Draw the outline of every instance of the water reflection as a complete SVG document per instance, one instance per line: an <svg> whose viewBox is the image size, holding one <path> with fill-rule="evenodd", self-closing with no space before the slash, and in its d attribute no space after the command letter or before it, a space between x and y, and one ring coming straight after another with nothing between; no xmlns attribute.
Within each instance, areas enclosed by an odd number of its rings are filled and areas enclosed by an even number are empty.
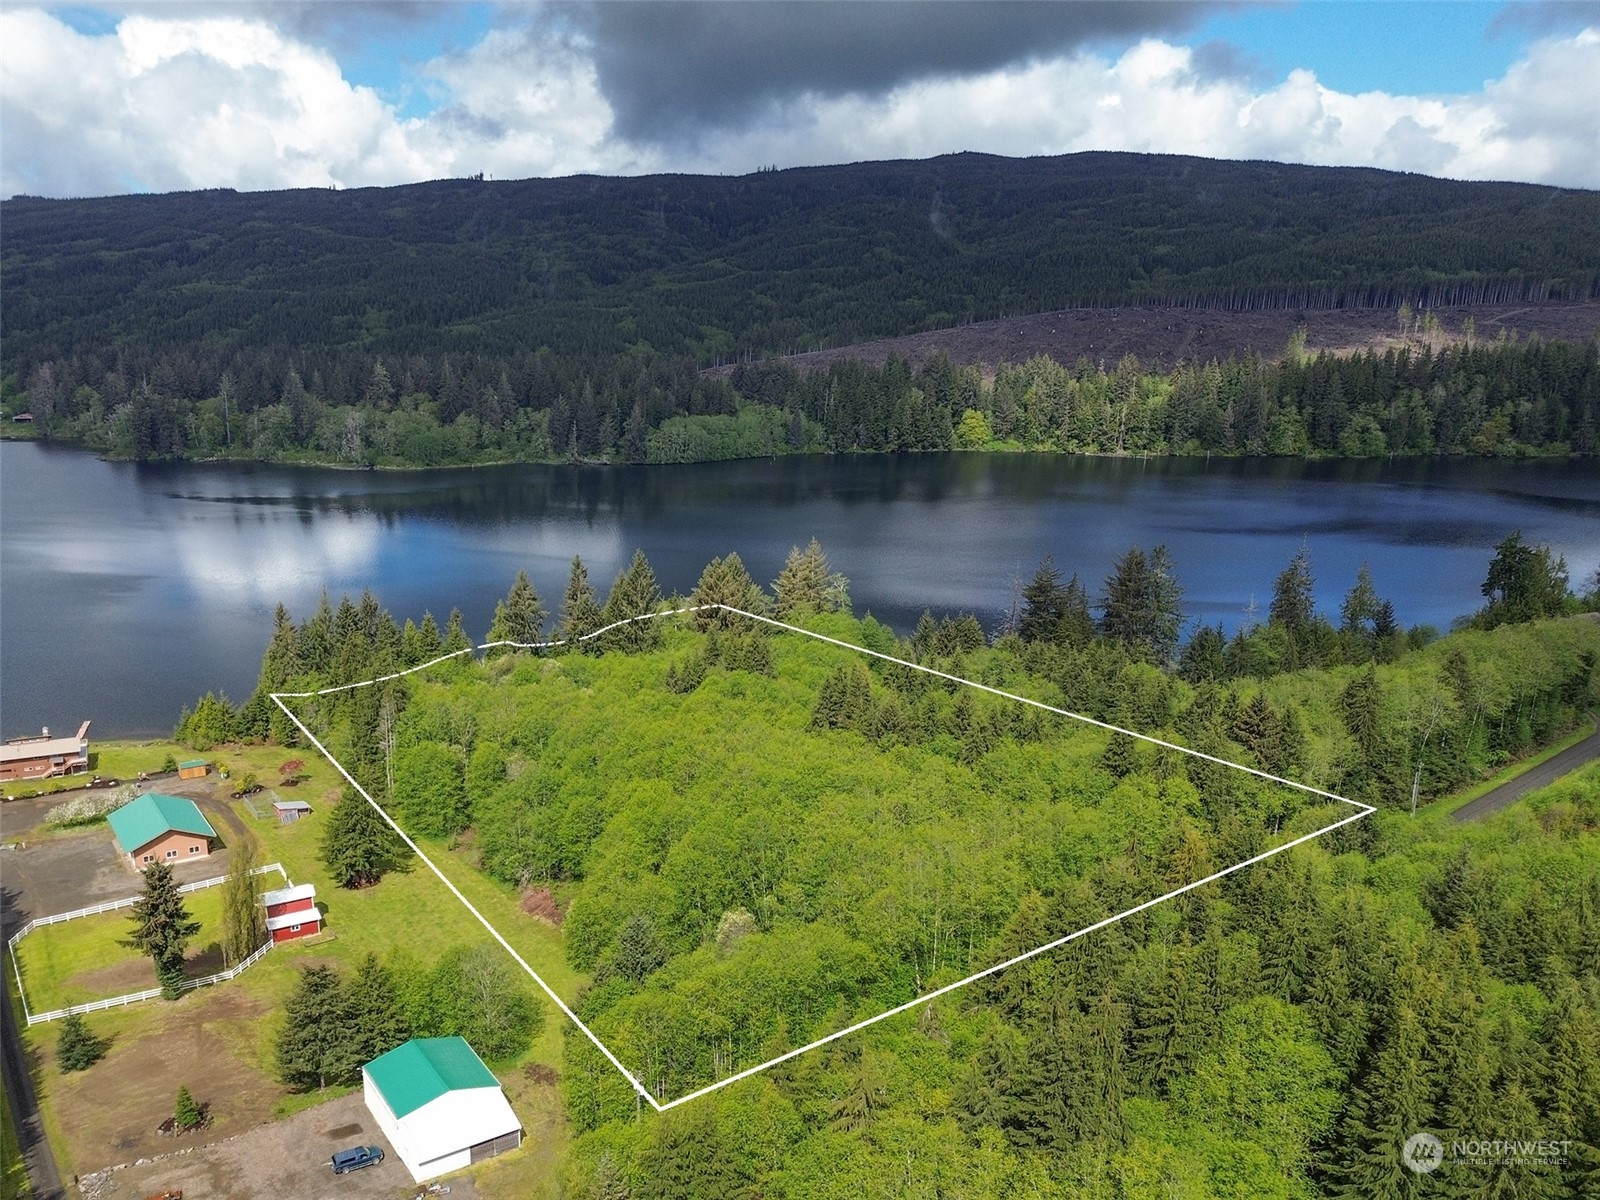
<svg viewBox="0 0 1600 1200"><path fill-rule="evenodd" d="M481 634L516 570L525 568L552 608L558 604L571 556L580 554L603 589L638 545L648 553L666 590L688 590L708 558L737 549L758 580L771 581L790 547L816 535L850 579L856 606L907 629L923 608L975 611L990 628L1004 619L1018 590L1046 552L1095 587L1130 542L1169 544L1195 618L1235 625L1269 599L1272 579L1303 540L1312 548L1321 606L1333 611L1364 560L1404 622L1442 625L1476 606L1490 547L1514 527L1566 554L1575 579L1591 574L1600 558L1600 478L1589 464L1434 461L1309 464L1282 460L1105 460L1036 455L924 455L789 459L678 467L527 466L403 473L196 464L140 467L28 444L0 445L0 563L5 597L0 607L0 721L7 731L94 717L97 732L160 733L199 691L220 686L238 700L250 691L277 601L305 614L320 594L372 588L400 616L463 608L470 631Z"/></svg>

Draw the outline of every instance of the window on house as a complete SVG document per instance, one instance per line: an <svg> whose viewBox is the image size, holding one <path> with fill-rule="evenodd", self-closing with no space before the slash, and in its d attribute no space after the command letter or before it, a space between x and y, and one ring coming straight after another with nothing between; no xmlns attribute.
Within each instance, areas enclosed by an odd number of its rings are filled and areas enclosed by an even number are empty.
<svg viewBox="0 0 1600 1200"><path fill-rule="evenodd" d="M177 857L178 853L175 849L166 851L165 856L166 858L170 858Z"/></svg>
<svg viewBox="0 0 1600 1200"><path fill-rule="evenodd" d="M295 924L290 927L290 932L297 932L301 929L301 925Z"/></svg>
<svg viewBox="0 0 1600 1200"><path fill-rule="evenodd" d="M191 846L188 851L192 854L199 853L201 848L198 846Z"/></svg>
<svg viewBox="0 0 1600 1200"><path fill-rule="evenodd" d="M153 862L155 856L152 854L147 854L143 856L142 861L147 862Z"/></svg>

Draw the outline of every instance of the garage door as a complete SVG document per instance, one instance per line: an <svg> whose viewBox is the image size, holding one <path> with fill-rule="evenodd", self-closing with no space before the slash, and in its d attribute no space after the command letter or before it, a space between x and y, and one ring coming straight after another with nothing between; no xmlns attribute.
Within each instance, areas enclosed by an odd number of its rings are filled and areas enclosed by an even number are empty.
<svg viewBox="0 0 1600 1200"><path fill-rule="evenodd" d="M470 1162L475 1163L516 1148L520 1145L520 1129L493 1139L473 1145L470 1150Z"/></svg>

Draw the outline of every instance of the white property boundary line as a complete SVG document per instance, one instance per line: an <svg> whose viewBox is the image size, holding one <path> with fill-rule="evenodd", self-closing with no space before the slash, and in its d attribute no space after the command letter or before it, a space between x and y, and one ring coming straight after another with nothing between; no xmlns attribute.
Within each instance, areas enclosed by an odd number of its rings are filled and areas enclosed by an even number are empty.
<svg viewBox="0 0 1600 1200"><path fill-rule="evenodd" d="M422 664L373 679L309 692L269 694L271 699L408 846L632 1086L640 1097L659 1113L715 1091L1042 954L1372 814L1375 808L1336 794L996 688L724 604L712 603L642 614L613 623L578 638L529 643L502 640L447 653ZM659 1101L577 1015L312 733L284 701L309 698L370 686L412 674L461 655L502 647L536 650L586 642L622 625L717 609L971 688L1252 775L1312 795L1351 806L1358 811L1321 828L1018 955L821 1038L664 1103Z"/></svg>

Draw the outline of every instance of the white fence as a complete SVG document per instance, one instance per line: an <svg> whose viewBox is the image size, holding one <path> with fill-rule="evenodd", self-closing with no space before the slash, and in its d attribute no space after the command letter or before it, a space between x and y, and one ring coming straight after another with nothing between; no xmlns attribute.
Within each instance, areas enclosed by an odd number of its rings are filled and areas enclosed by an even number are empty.
<svg viewBox="0 0 1600 1200"><path fill-rule="evenodd" d="M21 939L38 928L129 907L142 897L136 896L30 920L8 939L18 991L28 1026L59 1019L65 1016L109 1009L160 997L163 993L160 987L40 1013L30 1013L15 948ZM230 980L258 961L271 949L273 942L270 938L243 960L231 968L199 979L185 980L178 986L182 992ZM227 876L218 876L180 886L179 893L190 893L226 883ZM291 881L280 862L251 869L252 877L277 871L287 884Z"/></svg>
<svg viewBox="0 0 1600 1200"><path fill-rule="evenodd" d="M137 903L141 896L133 896L63 913L50 915L30 920L8 939L8 946L14 949L17 942L36 928L117 910ZM227 876L216 876L180 886L177 890L181 893L189 893L220 885L226 881ZM250 875L257 876L277 871L288 885L289 880L287 874L280 862L251 869Z"/></svg>
<svg viewBox="0 0 1600 1200"><path fill-rule="evenodd" d="M161 997L163 991L160 987L37 1014L27 1013L27 1022L29 1026L63 1018L69 1015L103 1010ZM259 960L271 949L274 943L269 939L243 960L233 967L206 977L181 981L179 992L196 989L232 979Z"/></svg>

